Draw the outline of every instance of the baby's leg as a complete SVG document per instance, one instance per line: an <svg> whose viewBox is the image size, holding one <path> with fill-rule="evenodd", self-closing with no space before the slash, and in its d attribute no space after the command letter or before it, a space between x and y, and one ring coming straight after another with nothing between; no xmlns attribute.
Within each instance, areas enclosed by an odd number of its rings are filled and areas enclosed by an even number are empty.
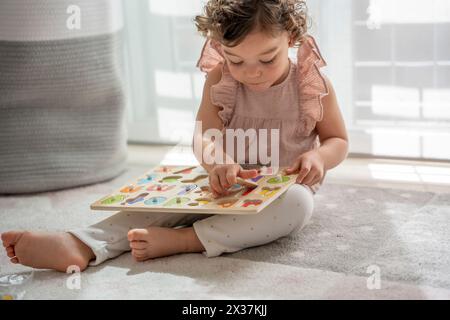
<svg viewBox="0 0 450 320"><path fill-rule="evenodd" d="M18 231L10 231L2 234L1 238L8 256L12 263L18 263L35 268L44 269L54 269L65 273L69 266L78 266L82 271L88 266L88 261L94 257L93 253L91 249L69 233L59 232L40 232Z"/></svg>
<svg viewBox="0 0 450 320"><path fill-rule="evenodd" d="M70 233L80 240L92 250L95 259L89 262L89 265L94 266L99 264L107 260L118 256L125 252L132 250L132 253L136 260L140 261L152 258L174 254L182 251L186 233L180 229L173 229L174 227L191 224L198 219L208 217L204 215L192 215L180 213L156 213L128 212L122 211L96 224L89 227L76 230L71 230Z"/></svg>
<svg viewBox="0 0 450 320"><path fill-rule="evenodd" d="M1 237L8 255L13 263L18 263L36 268L54 269L65 272L69 266L77 265L83 271L88 265L97 265L106 260L131 250L130 245L133 246L133 254L137 260L141 260L185 251L196 252L205 250L208 257L217 256L224 252L234 252L249 247L265 244L275 240L303 227L312 215L313 205L312 193L304 186L293 185L286 193L257 215L216 215L212 216L204 215L169 214L148 214L136 212L121 212L90 227L67 232L53 233L14 231L4 233ZM194 227L176 230L172 227L193 224ZM182 248L188 241L192 247ZM180 245L177 247L177 238Z"/></svg>
<svg viewBox="0 0 450 320"><path fill-rule="evenodd" d="M208 257L214 257L224 253L236 252L245 248L262 245L288 235L303 228L312 216L313 208L313 194L308 188L302 185L296 184L288 189L280 198L276 200L261 212L255 215L215 215L211 217L197 221L193 224L196 234L206 250L205 255Z"/></svg>
<svg viewBox="0 0 450 320"><path fill-rule="evenodd" d="M48 269L54 269L65 273L69 266L78 266L82 271L89 265L96 265L107 259L115 257L126 251L130 251L130 243L128 239L128 232L135 227L144 228L150 226L161 226L169 228L160 228L167 230L180 224L189 224L200 218L206 218L204 216L177 214L149 214L133 212L118 212L118 213L90 227L66 232L44 232L12 231L3 233L1 237L6 251L12 263L18 263L35 268Z"/></svg>

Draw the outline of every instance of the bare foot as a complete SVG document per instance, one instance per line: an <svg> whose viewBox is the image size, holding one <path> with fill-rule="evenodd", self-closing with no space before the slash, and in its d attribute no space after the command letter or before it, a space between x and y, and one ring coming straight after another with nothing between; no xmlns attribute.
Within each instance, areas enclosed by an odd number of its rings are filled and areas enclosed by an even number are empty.
<svg viewBox="0 0 450 320"><path fill-rule="evenodd" d="M128 232L128 238L132 252L132 256L138 261L143 261L154 258L189 252L201 252L205 250L195 233L193 228L176 229L157 227L149 227L145 229L133 229Z"/></svg>
<svg viewBox="0 0 450 320"><path fill-rule="evenodd" d="M53 269L58 271L65 272L69 266L78 266L82 272L86 268L90 260L95 257L91 249L70 233L54 233L38 232L16 231L2 233L1 238L6 251L9 258L12 263L18 263L27 266L39 269Z"/></svg>

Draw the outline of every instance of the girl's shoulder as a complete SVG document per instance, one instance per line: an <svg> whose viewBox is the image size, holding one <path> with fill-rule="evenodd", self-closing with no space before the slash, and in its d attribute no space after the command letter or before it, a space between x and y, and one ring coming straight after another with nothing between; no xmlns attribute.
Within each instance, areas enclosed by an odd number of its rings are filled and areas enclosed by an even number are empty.
<svg viewBox="0 0 450 320"><path fill-rule="evenodd" d="M303 100L309 100L313 98L318 98L320 100L323 96L328 95L329 91L327 80L321 69L327 65L314 38L309 35L305 37L297 51L297 78L300 97Z"/></svg>
<svg viewBox="0 0 450 320"><path fill-rule="evenodd" d="M207 39L202 49L200 57L197 63L197 67L203 72L208 73L214 69L219 65L224 64L225 60L221 52L219 44L215 41L211 39Z"/></svg>
<svg viewBox="0 0 450 320"><path fill-rule="evenodd" d="M227 70L225 60L223 56L220 52L220 48L217 42L209 39L204 44L201 55L197 63L197 66L201 71L206 73L207 80L206 81L205 89L209 91L210 102L221 109L218 113L225 127L228 126L233 114L236 100L236 95L239 83L235 80Z"/></svg>
<svg viewBox="0 0 450 320"><path fill-rule="evenodd" d="M297 130L300 135L309 135L315 126L316 122L321 121L323 117L323 113L322 98L329 94L328 83L320 68L326 67L326 63L313 36L308 35L304 37L297 51L295 64L296 66L296 77L293 77L298 94L299 99L298 103L300 111L300 117ZM236 101L236 94L238 90L239 84L231 75L226 66L225 60L221 52L220 45L213 40L207 38L196 66L202 71L206 73L210 87L210 97L213 104L221 108L219 115L223 121L226 127L231 120Z"/></svg>
<svg viewBox="0 0 450 320"><path fill-rule="evenodd" d="M320 73L320 68L325 67L326 63L314 38L310 35L306 35L300 45L297 51L295 63L297 68L297 78L302 88L306 87L310 85L310 80L322 81L325 82L325 77ZM227 71L225 60L220 48L220 44L216 41L211 39L207 39L202 49L200 57L197 63L197 67L208 75L214 70L214 75L226 75Z"/></svg>
<svg viewBox="0 0 450 320"><path fill-rule="evenodd" d="M297 132L301 135L308 136L314 129L317 123L323 119L323 108L322 99L329 94L329 89L328 82L325 76L320 70L327 65L314 38L309 35L305 36L298 49L297 54L297 78L299 98L299 105L301 110L299 122L300 124L297 128Z"/></svg>

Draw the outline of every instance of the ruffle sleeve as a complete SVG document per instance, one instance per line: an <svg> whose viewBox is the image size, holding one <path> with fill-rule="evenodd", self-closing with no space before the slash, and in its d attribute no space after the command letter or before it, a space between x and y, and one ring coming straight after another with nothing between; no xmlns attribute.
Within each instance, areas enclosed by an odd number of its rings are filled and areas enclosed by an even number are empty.
<svg viewBox="0 0 450 320"><path fill-rule="evenodd" d="M224 128L228 127L233 116L235 108L238 87L238 83L231 75L229 71L226 62L222 69L222 77L220 81L215 85L211 87L210 95L212 104L221 108L217 115L221 118Z"/></svg>
<svg viewBox="0 0 450 320"><path fill-rule="evenodd" d="M199 59L197 63L197 67L203 72L207 73L214 69L219 63L223 63L224 59L221 53L217 43L213 40L207 39L204 45Z"/></svg>
<svg viewBox="0 0 450 320"><path fill-rule="evenodd" d="M299 123L297 129L297 133L302 136L309 136L314 129L317 122L323 120L323 111L322 98L330 93L325 79L320 70L326 63L321 54L315 40L312 36L307 36L299 48L297 54L297 72L299 87L299 104L301 109Z"/></svg>
<svg viewBox="0 0 450 320"><path fill-rule="evenodd" d="M225 62L225 60L220 52L220 48L216 42L208 38L202 50L201 56L197 64L201 71L207 73L214 69L219 63L223 63L221 80L215 85L211 86L210 96L212 104L222 109L217 113L223 123L224 128L228 127L233 115L235 107L238 87L238 83L231 75Z"/></svg>

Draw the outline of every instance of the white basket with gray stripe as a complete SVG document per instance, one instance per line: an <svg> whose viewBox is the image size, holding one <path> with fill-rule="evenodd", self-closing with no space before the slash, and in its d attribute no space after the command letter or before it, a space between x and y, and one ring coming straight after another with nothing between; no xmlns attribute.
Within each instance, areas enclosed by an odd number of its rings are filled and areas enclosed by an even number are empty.
<svg viewBox="0 0 450 320"><path fill-rule="evenodd" d="M83 0L79 1L49 0L0 0L0 193L5 194L47 191L89 184L113 178L123 171L126 158L126 135L121 63L122 59L120 0ZM80 10L80 29L67 28L68 7L75 4Z"/></svg>

